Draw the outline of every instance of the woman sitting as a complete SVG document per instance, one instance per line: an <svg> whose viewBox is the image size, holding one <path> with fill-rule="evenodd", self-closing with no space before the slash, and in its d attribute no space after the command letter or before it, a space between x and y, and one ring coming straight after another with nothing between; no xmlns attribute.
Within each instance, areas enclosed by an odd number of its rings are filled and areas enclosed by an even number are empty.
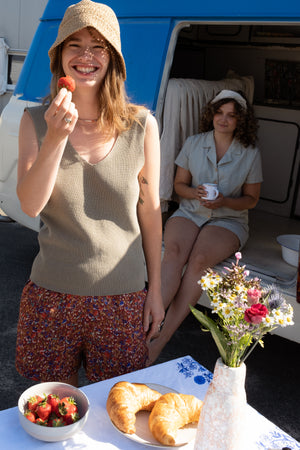
<svg viewBox="0 0 300 450"><path fill-rule="evenodd" d="M255 145L256 140L257 124L252 107L242 95L234 91L223 90L208 103L201 118L200 133L187 139L175 162L177 166L174 188L180 199L179 208L166 223L164 236L165 250L162 265L162 291L164 306L167 311L163 327L160 332L149 344L149 365L155 361L164 347L190 311L189 305L195 305L203 292L197 282L208 267L214 266L244 246L248 237L248 210L255 207L259 198L262 175L260 152ZM206 200L205 183L217 183L219 194L215 200Z"/></svg>

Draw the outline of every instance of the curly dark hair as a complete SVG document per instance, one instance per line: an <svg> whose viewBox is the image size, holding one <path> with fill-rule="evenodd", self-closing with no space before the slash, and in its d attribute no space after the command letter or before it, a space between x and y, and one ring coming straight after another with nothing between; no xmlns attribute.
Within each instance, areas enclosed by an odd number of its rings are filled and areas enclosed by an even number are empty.
<svg viewBox="0 0 300 450"><path fill-rule="evenodd" d="M207 132L213 130L213 118L219 108L226 103L233 102L235 107L235 111L237 115L237 126L234 135L237 141L241 143L245 147L251 146L255 147L257 138L258 122L255 117L253 108L241 91L237 91L245 100L247 104L247 108L246 110L233 98L226 98L213 103L210 102L205 106L201 116L199 127L199 132Z"/></svg>

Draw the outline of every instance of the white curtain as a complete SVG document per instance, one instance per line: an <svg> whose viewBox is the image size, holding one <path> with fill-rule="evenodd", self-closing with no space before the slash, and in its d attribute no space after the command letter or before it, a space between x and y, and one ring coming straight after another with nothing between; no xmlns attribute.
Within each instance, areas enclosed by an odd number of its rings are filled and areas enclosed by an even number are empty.
<svg viewBox="0 0 300 450"><path fill-rule="evenodd" d="M7 80L8 60L8 46L5 42L4 38L0 38L0 95L1 95L5 94L7 85Z"/></svg>

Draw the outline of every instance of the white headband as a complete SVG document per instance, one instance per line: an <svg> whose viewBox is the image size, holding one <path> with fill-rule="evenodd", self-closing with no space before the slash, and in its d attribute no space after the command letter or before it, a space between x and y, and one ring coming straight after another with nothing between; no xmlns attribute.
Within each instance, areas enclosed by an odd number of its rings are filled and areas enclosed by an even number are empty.
<svg viewBox="0 0 300 450"><path fill-rule="evenodd" d="M224 99L231 98L235 100L245 109L247 109L247 104L244 98L238 93L234 91L230 90L222 90L216 97L215 96L211 102L212 103L216 103L216 102Z"/></svg>

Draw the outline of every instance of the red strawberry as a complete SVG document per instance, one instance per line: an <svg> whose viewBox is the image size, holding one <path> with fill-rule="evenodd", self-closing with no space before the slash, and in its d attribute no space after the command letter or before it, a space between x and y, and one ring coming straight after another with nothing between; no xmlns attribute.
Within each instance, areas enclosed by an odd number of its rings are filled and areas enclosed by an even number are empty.
<svg viewBox="0 0 300 450"><path fill-rule="evenodd" d="M75 81L71 76L67 75L68 76L62 77L58 80L58 87L59 89L64 87L65 88L72 92L74 92L76 86L75 85Z"/></svg>
<svg viewBox="0 0 300 450"><path fill-rule="evenodd" d="M27 409L30 411L34 412L37 406L43 399L41 396L38 395L30 397L27 403L26 408Z"/></svg>
<svg viewBox="0 0 300 450"><path fill-rule="evenodd" d="M31 411L30 410L26 410L24 414L25 417L30 421L34 423L35 423L36 419L36 418L35 414Z"/></svg>
<svg viewBox="0 0 300 450"><path fill-rule="evenodd" d="M48 402L47 404L47 400L45 399L37 405L36 409L36 413L39 417L41 419L45 422L48 418L51 412L51 406Z"/></svg>
<svg viewBox="0 0 300 450"><path fill-rule="evenodd" d="M35 423L42 426L47 426L47 420L42 420L41 418L37 418Z"/></svg>
<svg viewBox="0 0 300 450"><path fill-rule="evenodd" d="M48 427L58 427L65 426L66 424L62 418L60 417L55 417L57 418L53 418L48 421Z"/></svg>
<svg viewBox="0 0 300 450"><path fill-rule="evenodd" d="M72 397L65 397L61 399L59 406L59 411L62 416L70 415L78 412L78 410L75 399Z"/></svg>
<svg viewBox="0 0 300 450"><path fill-rule="evenodd" d="M59 397L55 394L49 394L47 397L47 403L51 405L51 412L56 414L56 416L59 416L59 408L58 410L59 402L60 402Z"/></svg>
<svg viewBox="0 0 300 450"><path fill-rule="evenodd" d="M75 413L67 414L63 416L63 420L67 426L68 425L73 424L73 423L78 421L80 418L79 414L76 411Z"/></svg>

